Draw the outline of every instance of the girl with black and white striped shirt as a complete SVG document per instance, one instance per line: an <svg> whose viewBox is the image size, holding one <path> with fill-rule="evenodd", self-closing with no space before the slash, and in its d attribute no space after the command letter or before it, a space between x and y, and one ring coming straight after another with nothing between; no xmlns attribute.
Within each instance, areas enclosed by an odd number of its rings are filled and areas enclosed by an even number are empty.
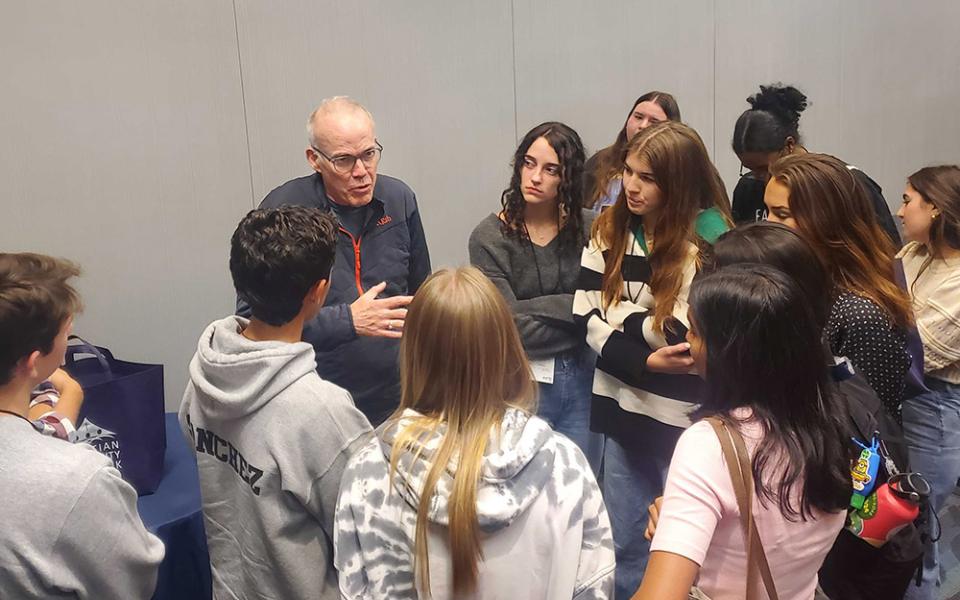
<svg viewBox="0 0 960 600"><path fill-rule="evenodd" d="M662 492L666 470L677 438L690 421L689 414L700 400L701 383L694 373L685 338L687 321L687 294L705 249L730 226L729 206L723 185L698 134L686 125L669 121L646 129L631 140L623 156L623 189L615 204L595 221L589 245L582 254L580 280L574 296L573 313L586 327L587 342L599 356L594 377L591 429L606 435L604 458L604 494L610 514L617 556L617 597L629 598L641 581L649 547L643 536L647 520L642 509Z"/></svg>

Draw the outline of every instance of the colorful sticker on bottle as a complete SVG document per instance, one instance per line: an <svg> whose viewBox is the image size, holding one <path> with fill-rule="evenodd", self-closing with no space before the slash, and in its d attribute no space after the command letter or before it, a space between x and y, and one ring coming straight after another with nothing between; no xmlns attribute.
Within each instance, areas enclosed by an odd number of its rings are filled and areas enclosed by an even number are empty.
<svg viewBox="0 0 960 600"><path fill-rule="evenodd" d="M858 459L851 468L851 475L853 491L850 503L851 507L858 510L863 508L865 500L872 492L876 483L880 462L878 438L874 437L871 445L867 446L854 438L854 442L863 448Z"/></svg>

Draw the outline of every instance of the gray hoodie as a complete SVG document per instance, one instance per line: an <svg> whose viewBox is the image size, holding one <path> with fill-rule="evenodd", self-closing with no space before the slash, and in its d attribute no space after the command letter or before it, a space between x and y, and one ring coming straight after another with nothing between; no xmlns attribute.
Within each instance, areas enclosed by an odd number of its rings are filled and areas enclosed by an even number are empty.
<svg viewBox="0 0 960 600"><path fill-rule="evenodd" d="M614 549L608 517L595 478L580 449L565 437L552 431L544 420L510 408L499 431L491 431L476 498L483 553L476 594L470 598L486 599L563 600L605 599L613 596ZM415 524L420 494L432 458L446 429L442 427L426 441L419 458L411 451L401 456L392 483L388 470L395 436L417 413L407 410L398 424L389 422L351 460L344 477L336 518L334 547L342 597L351 600L419 599L414 583ZM434 600L452 599L451 563L447 545L448 503L457 466L455 458L439 480L430 501L428 544L431 592Z"/></svg>
<svg viewBox="0 0 960 600"><path fill-rule="evenodd" d="M200 337L197 352L190 364L190 377L180 410L180 423L197 455L207 538L211 559L214 598L259 599L337 598L336 575L332 565L331 543L334 508L342 474L350 455L364 442L371 428L346 391L318 377L311 344L250 341L241 335L247 319L232 316L211 324Z"/></svg>

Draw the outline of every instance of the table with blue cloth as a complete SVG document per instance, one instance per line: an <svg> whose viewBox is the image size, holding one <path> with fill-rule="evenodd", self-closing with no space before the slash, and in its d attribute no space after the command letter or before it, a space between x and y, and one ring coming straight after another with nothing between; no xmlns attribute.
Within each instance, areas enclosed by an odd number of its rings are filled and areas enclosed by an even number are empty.
<svg viewBox="0 0 960 600"><path fill-rule="evenodd" d="M165 420L167 441L162 478L155 493L138 498L138 509L145 526L162 540L167 551L160 566L154 600L211 600L211 574L203 520L198 474L195 455L189 447L180 427L175 413L166 413Z"/></svg>

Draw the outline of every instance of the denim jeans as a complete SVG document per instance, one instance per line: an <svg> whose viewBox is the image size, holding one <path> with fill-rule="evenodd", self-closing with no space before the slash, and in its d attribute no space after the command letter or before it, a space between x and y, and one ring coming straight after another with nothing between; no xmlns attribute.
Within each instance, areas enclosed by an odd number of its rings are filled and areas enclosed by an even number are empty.
<svg viewBox="0 0 960 600"><path fill-rule="evenodd" d="M960 385L948 383L928 377L924 380L930 392L911 398L903 403L903 417L904 435L908 444L911 470L922 473L931 486L930 511L939 512L955 488L960 477ZM927 540L925 544L922 588L911 584L905 597L910 600L933 600L939 597L940 572L938 543ZM936 537L940 533L937 520L931 516L928 523L929 533Z"/></svg>
<svg viewBox="0 0 960 600"><path fill-rule="evenodd" d="M648 519L648 507L655 498L662 495L668 468L677 441L683 429L667 425L652 419L646 419L630 439L606 438L604 448L603 495L611 522L616 557L615 588L615 600L629 600L636 591L643 577L649 554L650 544L644 537Z"/></svg>
<svg viewBox="0 0 960 600"><path fill-rule="evenodd" d="M603 435L590 431L590 410L592 398L592 387L596 356L590 348L586 347L555 356L553 384L539 383L539 396L538 416L546 420L555 431L566 436L582 450L593 470L595 476L598 475L603 455Z"/></svg>

